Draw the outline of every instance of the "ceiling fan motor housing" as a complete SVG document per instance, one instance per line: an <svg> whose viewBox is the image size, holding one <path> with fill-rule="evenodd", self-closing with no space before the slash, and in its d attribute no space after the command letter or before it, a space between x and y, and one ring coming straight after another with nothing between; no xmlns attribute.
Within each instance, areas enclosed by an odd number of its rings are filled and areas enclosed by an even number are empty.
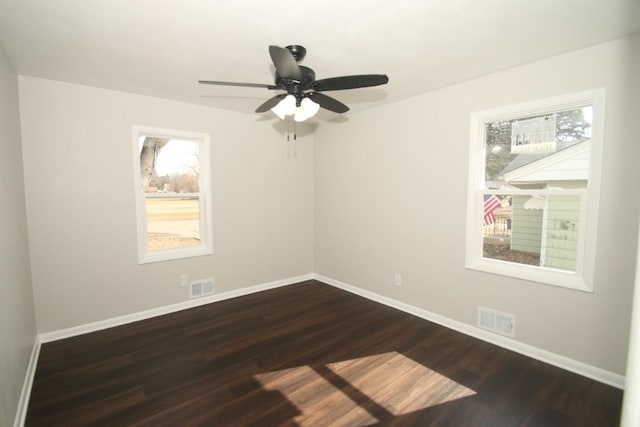
<svg viewBox="0 0 640 427"><path fill-rule="evenodd" d="M310 89L315 81L315 73L311 68L303 66L299 66L301 75L301 81L281 77L277 71L275 73L275 84L277 88L284 90L293 95L300 100L302 95L306 90Z"/></svg>

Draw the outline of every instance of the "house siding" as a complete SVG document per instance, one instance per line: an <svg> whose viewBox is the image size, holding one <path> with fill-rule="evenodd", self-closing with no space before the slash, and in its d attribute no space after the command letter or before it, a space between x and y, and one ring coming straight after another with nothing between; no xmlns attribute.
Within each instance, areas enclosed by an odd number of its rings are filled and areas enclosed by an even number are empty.
<svg viewBox="0 0 640 427"><path fill-rule="evenodd" d="M576 271L577 249L578 248L580 213L580 196L576 195L556 195L547 197L546 216L544 223L544 228L545 242L541 259L541 264L545 267L555 268L572 271Z"/></svg>
<svg viewBox="0 0 640 427"><path fill-rule="evenodd" d="M539 254L541 249L542 234L543 214L542 210L525 209L524 204L531 196L519 196L517 195L512 198L512 226L511 249Z"/></svg>

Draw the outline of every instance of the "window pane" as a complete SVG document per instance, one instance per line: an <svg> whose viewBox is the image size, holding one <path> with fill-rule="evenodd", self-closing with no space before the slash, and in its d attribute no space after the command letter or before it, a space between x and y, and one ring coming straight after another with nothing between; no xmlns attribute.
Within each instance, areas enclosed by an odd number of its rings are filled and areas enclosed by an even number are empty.
<svg viewBox="0 0 640 427"><path fill-rule="evenodd" d="M580 195L555 195L533 193L529 195L498 195L484 194L483 231L483 257L516 263L539 266L576 272L579 230L580 208Z"/></svg>
<svg viewBox="0 0 640 427"><path fill-rule="evenodd" d="M553 180L556 187L565 188L566 181L572 181L575 177L568 173L564 177L561 172L554 175L528 177L524 179L525 167L539 163L545 167L543 159L548 163L561 152L590 139L593 111L592 105L581 108L509 120L491 122L485 125L485 188L490 189L505 188L505 181L517 187L537 185L541 189ZM588 169L588 160L583 167ZM567 188L576 188L569 183Z"/></svg>
<svg viewBox="0 0 640 427"><path fill-rule="evenodd" d="M195 246L200 246L199 197L190 197L188 198L146 198L148 245L148 250L156 250Z"/></svg>
<svg viewBox="0 0 640 427"><path fill-rule="evenodd" d="M587 189L590 161L590 144L593 110L592 105L574 109L487 123L485 127L485 190L510 190L515 189L533 191L528 195L484 195L483 230L483 257L516 263L573 271L577 269L578 223L580 216L580 195L545 195L544 190L555 189Z"/></svg>
<svg viewBox="0 0 640 427"><path fill-rule="evenodd" d="M140 149L141 181L144 193L199 193L199 158L198 143L194 141L156 137L142 136L139 140ZM158 198L146 197L148 250L157 250L196 246L200 246L199 213L199 197L179 198Z"/></svg>
<svg viewBox="0 0 640 427"><path fill-rule="evenodd" d="M605 89L596 89L471 113L470 142L470 178L468 192L465 268L589 292L593 290L594 266L599 205L600 173L603 139L604 103Z"/></svg>
<svg viewBox="0 0 640 427"><path fill-rule="evenodd" d="M133 158L135 171L138 254L138 260L141 264L213 254L210 160L210 136L204 133L137 126L133 126Z"/></svg>
<svg viewBox="0 0 640 427"><path fill-rule="evenodd" d="M140 152L140 158L141 184L145 193L162 192L195 193L199 192L199 150L198 143L193 141L154 137L144 137L139 138Z"/></svg>

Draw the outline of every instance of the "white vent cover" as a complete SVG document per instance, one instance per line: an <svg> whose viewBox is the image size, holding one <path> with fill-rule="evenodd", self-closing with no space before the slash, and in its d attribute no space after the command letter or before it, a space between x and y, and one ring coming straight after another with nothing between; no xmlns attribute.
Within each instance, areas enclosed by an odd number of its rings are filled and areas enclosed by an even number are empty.
<svg viewBox="0 0 640 427"><path fill-rule="evenodd" d="M478 326L482 328L505 336L514 337L515 333L515 316L512 314L502 312L484 307L478 306Z"/></svg>
<svg viewBox="0 0 640 427"><path fill-rule="evenodd" d="M191 282L189 287L190 289L190 298L195 298L204 296L215 292L215 287L213 278L208 278L210 279L205 279L197 281Z"/></svg>

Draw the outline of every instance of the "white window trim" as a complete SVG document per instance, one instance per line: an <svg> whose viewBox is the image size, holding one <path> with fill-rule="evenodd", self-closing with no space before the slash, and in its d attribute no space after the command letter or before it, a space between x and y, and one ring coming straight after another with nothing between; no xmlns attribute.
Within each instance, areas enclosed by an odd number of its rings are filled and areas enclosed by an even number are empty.
<svg viewBox="0 0 640 427"><path fill-rule="evenodd" d="M470 123L470 141L465 268L588 292L593 292L593 281L596 257L597 231L604 131L605 103L605 89L602 88L472 113ZM593 105L593 113L589 176L587 193L582 200L583 206L581 217L580 238L583 243L578 246L576 273L536 266L531 266L486 258L482 257L482 221L485 161L484 151L485 135L485 124L500 120L509 120L519 117L528 117L542 114L551 110L569 109L590 104ZM504 193L513 194L519 192L510 190Z"/></svg>
<svg viewBox="0 0 640 427"><path fill-rule="evenodd" d="M210 139L208 134L202 133L141 126L132 126L133 145L134 183L136 203L138 255L138 263L142 264L200 256L213 254L212 229L210 148ZM143 136L148 136L187 140L198 142L199 148L200 169L199 174L199 193L186 193L181 196L200 196L200 245L187 247L150 251L147 244L148 238L147 232L145 195L142 190L141 182L139 138ZM163 197L158 194L153 197Z"/></svg>

